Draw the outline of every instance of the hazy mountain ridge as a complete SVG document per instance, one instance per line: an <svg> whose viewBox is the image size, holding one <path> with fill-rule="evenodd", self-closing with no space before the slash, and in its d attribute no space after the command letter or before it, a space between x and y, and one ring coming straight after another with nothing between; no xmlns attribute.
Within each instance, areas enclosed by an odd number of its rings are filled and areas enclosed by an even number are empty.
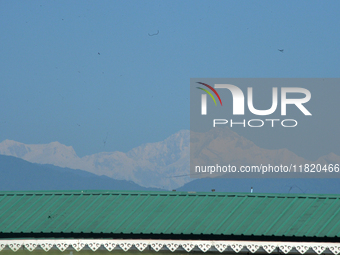
<svg viewBox="0 0 340 255"><path fill-rule="evenodd" d="M255 144L227 128L214 128L207 132L203 133L192 133L192 140L191 152L192 156L192 164L197 166L214 165L218 162L219 165L232 165L237 167L244 166L258 166L262 165L281 166L298 166L306 164L320 164L323 166L326 164L340 164L340 157L333 153L320 157L318 160L314 161L307 160L284 148L280 149L271 150L260 148ZM287 178L284 173L280 175L275 173L269 178ZM210 173L200 173L200 177L206 177L211 178ZM306 178L306 174L300 174L300 176L296 176L294 177ZM325 178L325 172L322 172L323 178ZM254 173L253 176L261 177ZM242 178L246 178L245 174ZM220 175L225 175L222 172ZM218 176L216 173L214 177Z"/></svg>
<svg viewBox="0 0 340 255"><path fill-rule="evenodd" d="M78 157L72 146L68 146L61 144L58 142L52 142L48 144L31 144L29 145L14 141L10 140L4 140L0 145L0 154L3 155L14 156L26 160L30 162L44 164L51 164L56 165L61 167L65 167L73 162L78 159Z"/></svg>
<svg viewBox="0 0 340 255"><path fill-rule="evenodd" d="M99 176L86 171L59 167L52 165L47 165L32 163L16 157L0 155L0 191L47 190L158 190L156 189L149 189L138 185L130 181L120 180L115 180L106 176Z"/></svg>
<svg viewBox="0 0 340 255"><path fill-rule="evenodd" d="M167 189L172 189L180 187L193 180L189 176L190 153L189 152L190 135L189 130L182 130L162 141L154 143L148 143L137 147L125 153L117 151L113 152L104 152L82 157L78 157L72 146L66 146L57 142L53 142L49 144L34 145L29 145L13 141L7 140L0 143L0 154L18 157L33 163L50 164L61 167L67 167L73 169L81 169L99 175L105 175L114 179L132 181L143 187L151 187ZM223 159L231 164L238 165L242 163L251 165L258 164L265 162L272 164L309 162L286 149L272 150L263 149L229 129L216 129L206 135L194 134L193 139L195 143L199 144L193 152L199 160L204 157L211 156ZM315 163L340 163L340 157L332 153L318 159Z"/></svg>
<svg viewBox="0 0 340 255"><path fill-rule="evenodd" d="M33 163L50 164L57 166L85 170L98 175L105 175L115 179L132 181L144 187L158 187L168 189L181 186L190 181L190 177L178 178L169 178L175 175L179 175L188 174L189 164L189 130L183 130L173 135L161 142L145 144L135 148L126 153L116 151L114 152L106 152L85 156L81 158L77 156L72 146L66 146L57 142L39 145L28 145L14 141L6 140L0 143L0 154L5 155L18 157Z"/></svg>

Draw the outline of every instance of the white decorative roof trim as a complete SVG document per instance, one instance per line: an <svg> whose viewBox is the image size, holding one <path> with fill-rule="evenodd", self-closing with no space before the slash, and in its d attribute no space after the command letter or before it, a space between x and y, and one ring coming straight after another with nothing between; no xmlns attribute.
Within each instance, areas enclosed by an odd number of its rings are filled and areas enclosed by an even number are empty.
<svg viewBox="0 0 340 255"><path fill-rule="evenodd" d="M54 249L59 249L60 251L71 250L79 251L85 249L95 251L99 249L110 251L115 249L124 251L135 250L143 251L146 249L157 251L163 250L178 251L185 251L218 252L241 253L239 252L253 253L260 252L269 254L275 251L287 254L329 254L339 255L340 251L340 243L300 242L286 242L264 241L231 241L215 240L211 241L193 240L142 240L136 239L132 240L126 239L43 239L17 239L15 240L0 240L0 251L8 249L15 251L21 249L25 249L29 251L33 251L38 248L47 251Z"/></svg>

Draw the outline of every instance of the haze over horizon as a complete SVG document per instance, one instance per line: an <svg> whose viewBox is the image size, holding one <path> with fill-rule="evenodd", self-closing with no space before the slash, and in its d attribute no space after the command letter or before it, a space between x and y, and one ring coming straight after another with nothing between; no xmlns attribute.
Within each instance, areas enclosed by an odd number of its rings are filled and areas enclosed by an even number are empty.
<svg viewBox="0 0 340 255"><path fill-rule="evenodd" d="M79 157L72 146L66 146L58 142L54 142L47 144L26 144L10 140L6 140L0 143L0 155L12 156L20 158L32 163L47 164L65 168L84 170L99 176L104 175L113 179L131 181L143 187L150 188L156 188L172 190L180 187L195 180L196 176L189 175L190 152L189 147L189 130L181 130L162 141L144 144L134 148L126 153L117 151L100 153ZM191 149L195 149L196 159L206 158L210 152L215 152L215 163L219 160L229 164L237 166L241 163L246 166L254 166L262 164L283 165L312 163L321 165L330 164L340 164L340 156L333 153L322 155L315 161L309 161L284 148L272 150L262 148L228 128L216 128L207 133L192 133L193 140L198 139L196 144L191 144ZM272 178L285 179L285 177L276 175L264 176L260 174L253 179ZM207 173L205 178L214 178L217 184L222 175L211 175ZM314 178L308 174L305 174L303 178ZM245 174L243 178L249 178L250 174ZM204 177L200 174L196 178ZM204 147L200 146L202 140ZM286 181L281 180L281 185ZM292 174L288 178L293 178ZM209 138L213 135L214 139Z"/></svg>

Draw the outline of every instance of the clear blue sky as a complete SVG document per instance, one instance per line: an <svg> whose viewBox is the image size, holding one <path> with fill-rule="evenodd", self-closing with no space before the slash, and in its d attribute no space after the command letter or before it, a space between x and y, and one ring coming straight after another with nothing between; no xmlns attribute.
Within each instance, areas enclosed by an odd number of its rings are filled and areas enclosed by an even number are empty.
<svg viewBox="0 0 340 255"><path fill-rule="evenodd" d="M203 77L339 77L340 51L339 1L85 1L0 1L0 54L1 58L0 67L1 86L0 101L0 141L10 139L25 143L48 143L54 141L73 146L79 156L105 151L126 151L143 143L159 141L182 129L189 129L189 78ZM284 49L283 54L277 49Z"/></svg>

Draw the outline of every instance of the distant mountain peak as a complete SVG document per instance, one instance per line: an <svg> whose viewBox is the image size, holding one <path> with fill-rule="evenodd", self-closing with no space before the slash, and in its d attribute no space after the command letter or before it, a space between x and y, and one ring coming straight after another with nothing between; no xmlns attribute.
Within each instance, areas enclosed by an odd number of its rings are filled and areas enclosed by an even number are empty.
<svg viewBox="0 0 340 255"><path fill-rule="evenodd" d="M165 189L169 189L181 186L190 181L189 177L173 179L172 176L179 175L188 174L189 166L189 130L181 130L162 141L154 143L148 143L137 147L125 153L119 151L98 153L80 158L77 155L72 146L67 146L56 141L48 144L36 144L30 145L12 141L6 140L0 144L0 154L10 156L18 157L33 163L50 164L61 167L66 167L74 169L81 169L99 175L105 175L115 179L132 181L144 187L160 187Z"/></svg>
<svg viewBox="0 0 340 255"><path fill-rule="evenodd" d="M76 152L74 150L72 146L67 146L58 142L52 142L48 144L26 144L18 142L11 140L5 140L0 143L0 154L10 156L14 156L28 161L34 163L47 164L51 164L64 167L68 164L62 163L67 159L73 159L77 158Z"/></svg>
<svg viewBox="0 0 340 255"><path fill-rule="evenodd" d="M12 140L7 139L2 142L0 144L11 145L20 144L24 144L19 142Z"/></svg>

